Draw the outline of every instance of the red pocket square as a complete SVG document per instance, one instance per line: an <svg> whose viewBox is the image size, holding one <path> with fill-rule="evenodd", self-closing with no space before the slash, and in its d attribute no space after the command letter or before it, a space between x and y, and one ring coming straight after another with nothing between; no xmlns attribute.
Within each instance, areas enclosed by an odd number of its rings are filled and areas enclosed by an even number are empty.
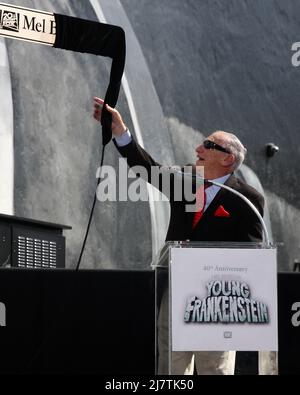
<svg viewBox="0 0 300 395"><path fill-rule="evenodd" d="M226 211L222 205L221 204L215 212L214 215L217 217L230 217L230 213Z"/></svg>

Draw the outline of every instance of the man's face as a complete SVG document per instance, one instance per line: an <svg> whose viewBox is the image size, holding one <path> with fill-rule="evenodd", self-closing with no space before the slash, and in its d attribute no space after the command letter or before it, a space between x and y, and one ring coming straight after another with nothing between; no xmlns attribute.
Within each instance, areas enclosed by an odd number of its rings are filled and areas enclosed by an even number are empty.
<svg viewBox="0 0 300 395"><path fill-rule="evenodd" d="M197 157L196 166L204 166L204 170L206 178L218 177L223 175L224 169L224 159L229 155L225 152L220 151L216 149L209 149L205 148L203 143L196 148ZM205 140L209 140L219 145L224 148L225 147L226 137L220 132L215 132L206 138Z"/></svg>

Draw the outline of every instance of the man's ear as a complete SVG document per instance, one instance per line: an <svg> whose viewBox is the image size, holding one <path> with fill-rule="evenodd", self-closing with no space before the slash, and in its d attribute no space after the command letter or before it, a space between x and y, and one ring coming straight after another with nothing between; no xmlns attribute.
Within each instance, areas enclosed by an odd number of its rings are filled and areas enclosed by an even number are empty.
<svg viewBox="0 0 300 395"><path fill-rule="evenodd" d="M232 167L234 165L235 161L235 155L231 154L229 154L225 156L223 160L223 166L226 167Z"/></svg>

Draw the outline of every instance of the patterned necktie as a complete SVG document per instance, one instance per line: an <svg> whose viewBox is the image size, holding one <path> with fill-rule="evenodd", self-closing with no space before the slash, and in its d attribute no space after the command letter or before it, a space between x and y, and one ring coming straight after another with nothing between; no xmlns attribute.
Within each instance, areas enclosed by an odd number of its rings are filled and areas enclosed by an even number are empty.
<svg viewBox="0 0 300 395"><path fill-rule="evenodd" d="M196 195L196 211L194 214L193 222L192 225L192 229L194 230L200 220L201 219L204 212L205 207L206 203L206 194L205 189L209 187L211 185L207 184L209 185L205 184L207 185L203 185L197 190Z"/></svg>

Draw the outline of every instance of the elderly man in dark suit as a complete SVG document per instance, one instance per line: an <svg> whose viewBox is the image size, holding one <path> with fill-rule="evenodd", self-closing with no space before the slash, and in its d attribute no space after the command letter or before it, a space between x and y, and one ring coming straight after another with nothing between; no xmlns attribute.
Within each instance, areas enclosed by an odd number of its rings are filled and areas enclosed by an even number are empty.
<svg viewBox="0 0 300 395"><path fill-rule="evenodd" d="M166 238L167 241L182 241L186 240L197 241L244 242L262 242L262 229L259 219L253 211L242 199L226 190L214 185L210 185L205 189L202 207L198 212L186 212L186 200L176 201L170 198L171 213L169 226ZM260 193L237 178L234 174L245 158L246 150L240 141L234 134L218 131L212 134L201 144L196 149L197 157L196 166L204 166L204 178L226 185L239 192L249 199L263 216L264 199ZM132 137L118 111L107 106L107 110L112 114L112 130L115 137L115 144L122 156L126 158L130 167L138 165L146 168L149 175L151 166L160 166ZM234 374L234 354L221 352L199 352L194 354L198 374ZM191 353L174 353L172 367L172 373L177 374L190 373ZM101 116L103 100L94 97L94 118L99 121ZM167 373L162 360L160 366L160 373ZM167 303L163 301L161 309L167 308ZM165 346L162 342L160 346L160 352Z"/></svg>

